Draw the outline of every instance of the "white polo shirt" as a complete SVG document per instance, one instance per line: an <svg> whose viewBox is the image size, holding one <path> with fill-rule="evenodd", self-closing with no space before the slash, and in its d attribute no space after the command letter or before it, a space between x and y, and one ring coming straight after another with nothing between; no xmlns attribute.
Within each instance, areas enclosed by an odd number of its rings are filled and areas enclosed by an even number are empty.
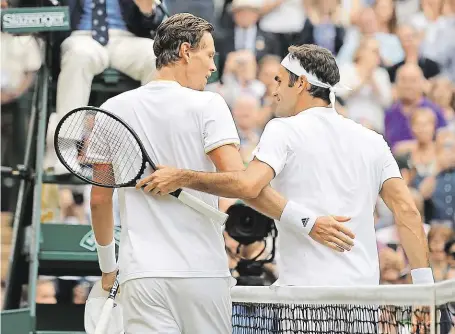
<svg viewBox="0 0 455 334"><path fill-rule="evenodd" d="M119 204L122 230L120 239L119 268L121 283L131 279L147 277L230 277L222 232L222 226L183 204L172 196L153 196L132 188L121 188L119 192ZM110 99L100 107L117 115L133 128L142 142L148 154L155 163L185 169L210 172L217 171L206 153L225 144L239 144L238 134L229 109L222 97L216 93L195 91L184 87L173 81L153 81L148 84ZM218 197L191 190L186 190L190 193L214 207L218 207ZM147 167L143 175L150 175L151 169Z"/></svg>
<svg viewBox="0 0 455 334"><path fill-rule="evenodd" d="M319 216L328 215L342 215L352 217L351 221L344 224L356 234L352 251L341 253L334 251L316 242L307 235L299 235L277 222L280 255L278 263L279 275L277 285L325 286L379 285L379 268L373 214L378 194L384 181L393 177L401 177L397 164L382 136L338 114L332 108L311 108L292 117L271 120L267 125L255 153L256 158L268 164L274 169L276 175L271 186L288 199L304 206Z"/></svg>

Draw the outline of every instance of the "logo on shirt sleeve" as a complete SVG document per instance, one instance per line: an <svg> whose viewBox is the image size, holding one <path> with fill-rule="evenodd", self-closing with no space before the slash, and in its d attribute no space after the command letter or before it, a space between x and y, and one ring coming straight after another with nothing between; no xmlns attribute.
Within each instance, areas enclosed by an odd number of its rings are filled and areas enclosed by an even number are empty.
<svg viewBox="0 0 455 334"><path fill-rule="evenodd" d="M301 220L304 228L305 227L306 227L309 220L309 218L304 218L302 219Z"/></svg>

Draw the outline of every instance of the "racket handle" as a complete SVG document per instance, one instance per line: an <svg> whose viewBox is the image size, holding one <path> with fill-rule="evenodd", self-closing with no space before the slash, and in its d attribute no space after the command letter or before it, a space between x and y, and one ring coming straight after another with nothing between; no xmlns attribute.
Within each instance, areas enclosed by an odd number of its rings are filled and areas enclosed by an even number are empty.
<svg viewBox="0 0 455 334"><path fill-rule="evenodd" d="M215 221L220 223L222 225L227 221L228 215L216 209L203 201L188 193L184 191L179 191L181 192L177 193L173 195L178 198L181 202L192 208Z"/></svg>
<svg viewBox="0 0 455 334"><path fill-rule="evenodd" d="M110 315L114 306L114 301L112 298L108 298L105 303L102 310L99 320L96 326L95 333L93 334L108 334L107 332L108 324L110 319Z"/></svg>

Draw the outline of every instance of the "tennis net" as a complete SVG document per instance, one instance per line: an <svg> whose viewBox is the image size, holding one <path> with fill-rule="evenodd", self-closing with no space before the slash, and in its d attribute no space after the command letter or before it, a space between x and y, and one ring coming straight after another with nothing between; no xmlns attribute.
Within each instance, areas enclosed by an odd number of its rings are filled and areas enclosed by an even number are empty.
<svg viewBox="0 0 455 334"><path fill-rule="evenodd" d="M429 285L392 285L373 287L253 287L240 286L232 288L233 312L233 334L297 333L320 334L332 333L381 334L454 334L453 322L455 318L455 280Z"/></svg>

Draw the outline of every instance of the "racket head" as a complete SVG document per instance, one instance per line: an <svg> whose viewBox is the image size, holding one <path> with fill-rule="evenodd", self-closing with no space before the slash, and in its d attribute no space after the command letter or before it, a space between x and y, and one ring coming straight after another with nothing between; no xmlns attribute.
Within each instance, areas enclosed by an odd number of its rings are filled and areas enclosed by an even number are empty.
<svg viewBox="0 0 455 334"><path fill-rule="evenodd" d="M108 188L117 188L134 186L144 171L148 161L154 170L155 166L148 156L136 133L126 122L116 115L97 107L86 106L74 109L65 115L57 125L54 138L54 145L57 156L61 162L70 172L83 181L98 186Z"/></svg>

